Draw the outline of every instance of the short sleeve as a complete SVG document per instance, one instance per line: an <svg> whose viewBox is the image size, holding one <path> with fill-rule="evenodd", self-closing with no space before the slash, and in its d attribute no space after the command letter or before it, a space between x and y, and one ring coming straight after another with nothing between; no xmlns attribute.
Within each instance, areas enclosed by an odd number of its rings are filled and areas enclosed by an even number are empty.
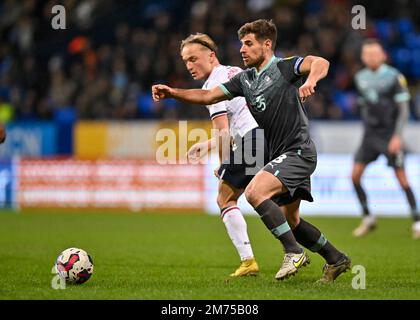
<svg viewBox="0 0 420 320"><path fill-rule="evenodd" d="M281 59L280 60L277 64L278 68L286 80L291 83L294 83L302 78L303 75L300 72L300 67L304 59L303 57L297 56L291 56L293 57L289 57Z"/></svg>
<svg viewBox="0 0 420 320"><path fill-rule="evenodd" d="M410 94L409 92L406 78L400 73L397 76L397 80L395 86L394 101L398 103L401 102L405 102L410 100Z"/></svg>
<svg viewBox="0 0 420 320"><path fill-rule="evenodd" d="M241 77L243 73L243 72L237 74L232 78L228 81L224 83L219 85L220 88L224 93L230 100L238 96L244 96L244 95L241 82Z"/></svg>
<svg viewBox="0 0 420 320"><path fill-rule="evenodd" d="M208 105L207 108L209 111L210 116L211 120L213 120L218 117L227 114L226 102L224 101L211 105Z"/></svg>

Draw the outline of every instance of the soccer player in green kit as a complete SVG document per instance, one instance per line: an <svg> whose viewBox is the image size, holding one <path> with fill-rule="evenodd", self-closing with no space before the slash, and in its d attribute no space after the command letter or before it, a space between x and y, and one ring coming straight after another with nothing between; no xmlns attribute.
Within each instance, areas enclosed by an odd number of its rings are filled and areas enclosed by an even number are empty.
<svg viewBox="0 0 420 320"><path fill-rule="evenodd" d="M245 190L245 197L258 213L266 226L277 239L282 243L285 253L282 265L276 275L276 279L282 280L294 274L303 266L309 263L308 256L298 243L312 251L320 254L326 261L321 282L332 282L342 273L350 268L351 261L346 255L335 248L316 227L299 217L299 208L301 200L313 201L310 191L310 176L315 169L317 160L316 149L309 135L307 114L301 102L314 93L314 89L318 81L327 75L329 64L324 58L312 56L281 59L274 56L274 50L277 37L277 31L274 22L260 19L242 26L238 32L242 45L240 52L247 70L236 75L229 81L210 90L194 89L175 89L161 84L152 86L152 96L155 101L167 98L173 98L189 103L209 105L239 96L244 96L251 112L258 124L264 131L268 146L270 162L253 178ZM307 74L307 80L302 85L302 77Z"/></svg>
<svg viewBox="0 0 420 320"><path fill-rule="evenodd" d="M357 237L363 236L376 228L376 218L371 215L368 207L366 194L361 184L361 180L364 170L370 162L375 161L380 154L384 154L388 160L388 165L392 167L400 185L405 193L411 210L411 214L414 221L412 229L414 239L420 239L420 216L417 211L416 202L414 195L408 181L404 168L404 155L402 139L402 130L409 117L409 104L410 96L405 78L399 71L385 63L386 55L381 44L376 39L368 39L362 44L361 60L367 66L355 75L355 83L360 95L359 102L365 129L363 140L356 154L352 172L352 181L359 200L363 209L363 219L360 225L353 231L353 235Z"/></svg>

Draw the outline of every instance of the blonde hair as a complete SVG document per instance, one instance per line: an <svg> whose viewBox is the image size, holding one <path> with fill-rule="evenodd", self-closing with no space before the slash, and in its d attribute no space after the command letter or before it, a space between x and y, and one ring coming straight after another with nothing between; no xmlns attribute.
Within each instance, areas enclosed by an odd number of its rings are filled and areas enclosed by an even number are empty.
<svg viewBox="0 0 420 320"><path fill-rule="evenodd" d="M217 54L217 47L214 41L206 34L200 33L195 33L197 34L192 34L182 41L180 47L180 51L182 51L185 46L189 44L199 44L209 49Z"/></svg>

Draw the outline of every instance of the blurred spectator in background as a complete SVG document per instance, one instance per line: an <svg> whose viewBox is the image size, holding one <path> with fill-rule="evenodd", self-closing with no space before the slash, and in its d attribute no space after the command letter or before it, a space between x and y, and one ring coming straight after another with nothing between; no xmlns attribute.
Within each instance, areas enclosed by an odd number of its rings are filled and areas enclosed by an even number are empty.
<svg viewBox="0 0 420 320"><path fill-rule="evenodd" d="M365 37L378 37L390 53L389 63L396 66L408 79L413 100L411 117L420 118L420 15L417 1L398 0L390 2L339 0L240 0L234 1L212 0L162 0L154 1L130 0L122 2L114 0L70 0L58 1L24 0L5 0L0 3L0 116L6 121L28 119L53 119L57 110L72 109L79 119L207 119L206 108L191 108L172 100L154 104L149 93L152 84L167 79L170 86L179 87L201 86L191 81L178 54L179 42L191 33L202 32L211 35L219 45L221 58L226 64L242 66L237 35L237 28L244 23L259 18L272 18L278 29L278 48L275 55L283 57L296 53L304 56L309 52L328 58L331 63L329 76L320 85L315 96L306 103L310 116L316 119L349 120L358 118L355 103L354 75L361 67L358 55L361 43ZM364 4L368 17L365 30L352 30L351 25L351 7L357 4ZM66 30L55 30L51 28L52 8L56 3L66 7Z"/></svg>

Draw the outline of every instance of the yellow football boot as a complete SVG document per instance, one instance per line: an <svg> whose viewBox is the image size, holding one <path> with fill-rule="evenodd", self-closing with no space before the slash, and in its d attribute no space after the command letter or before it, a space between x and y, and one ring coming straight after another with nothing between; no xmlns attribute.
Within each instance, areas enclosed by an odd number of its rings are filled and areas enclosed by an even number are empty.
<svg viewBox="0 0 420 320"><path fill-rule="evenodd" d="M253 258L242 261L240 265L235 271L235 272L230 275L232 277L251 276L249 275L255 276L259 273L259 268L255 258Z"/></svg>

